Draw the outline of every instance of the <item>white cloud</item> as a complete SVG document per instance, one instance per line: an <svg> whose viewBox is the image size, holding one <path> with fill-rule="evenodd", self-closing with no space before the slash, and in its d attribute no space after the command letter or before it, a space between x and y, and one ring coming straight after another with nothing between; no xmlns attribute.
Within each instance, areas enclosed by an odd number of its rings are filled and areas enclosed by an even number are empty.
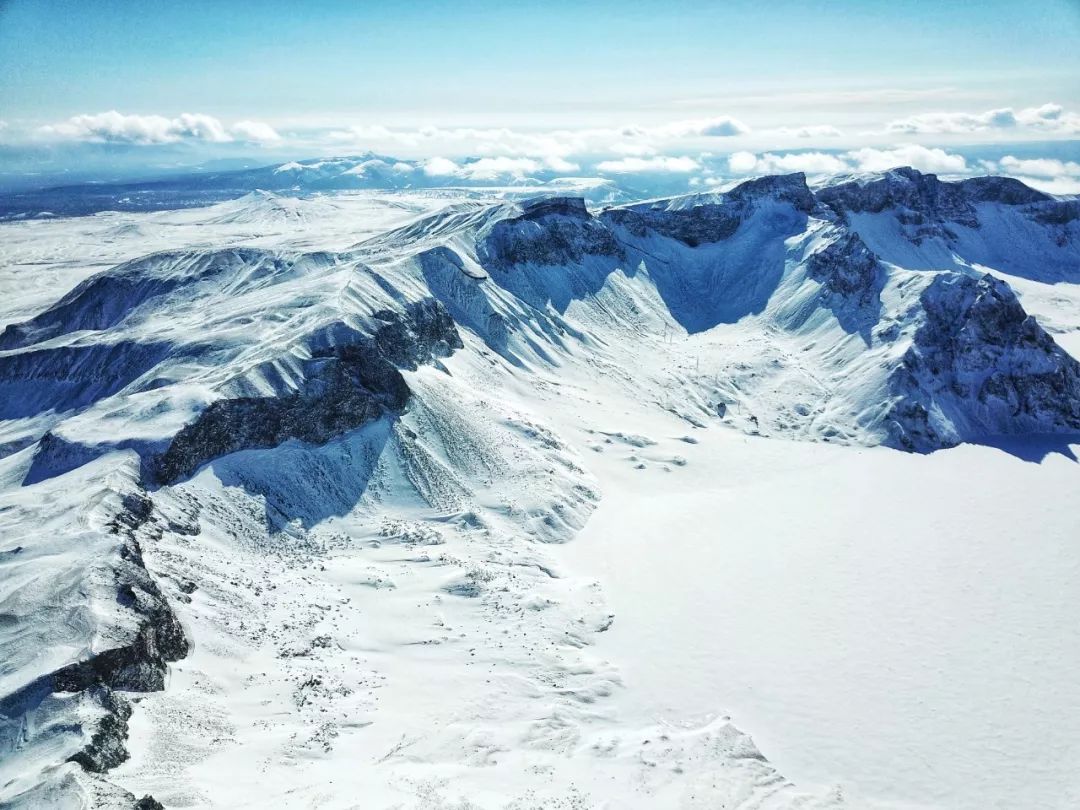
<svg viewBox="0 0 1080 810"><path fill-rule="evenodd" d="M494 180L501 176L509 175L515 177L519 177L538 172L543 168L540 162L531 158L515 158L503 156L497 157L486 157L461 166L458 172L460 176L476 180Z"/></svg>
<svg viewBox="0 0 1080 810"><path fill-rule="evenodd" d="M644 156L654 155L657 151L655 147L647 143L637 143L621 141L610 145L609 150L616 154L641 157Z"/></svg>
<svg viewBox="0 0 1080 810"><path fill-rule="evenodd" d="M1080 134L1080 115L1066 112L1059 104L1045 104L1041 106L1016 110L1007 107L978 113L964 113L942 112L922 114L889 122L886 131L911 135L936 134L962 134L1000 130L1027 129L1032 131L1063 134Z"/></svg>
<svg viewBox="0 0 1080 810"><path fill-rule="evenodd" d="M550 169L559 172L575 172L580 170L580 166L557 156L550 156L545 159L545 162Z"/></svg>
<svg viewBox="0 0 1080 810"><path fill-rule="evenodd" d="M1071 195L1080 194L1080 179L1072 177L1056 177L1052 178L1025 176L1020 175L1015 178L1033 188L1046 193L1058 195Z"/></svg>
<svg viewBox="0 0 1080 810"><path fill-rule="evenodd" d="M655 156L646 158L638 157L628 157L617 160L602 161L595 166L600 172L619 173L654 172L677 173L686 173L694 171L700 168L698 162L689 157Z"/></svg>
<svg viewBox="0 0 1080 810"><path fill-rule="evenodd" d="M729 155L728 162L730 171L737 174L747 174L753 172L757 164L757 157L753 152L743 151L739 151Z"/></svg>
<svg viewBox="0 0 1080 810"><path fill-rule="evenodd" d="M1038 177L1052 178L1061 177L1080 177L1080 163L1070 161L1066 162L1056 159L1043 158L1039 159L1022 159L1011 156L1004 156L998 164L999 170L1012 175L1032 175Z"/></svg>
<svg viewBox="0 0 1080 810"><path fill-rule="evenodd" d="M682 137L732 137L749 133L751 129L742 122L730 116L720 116L711 118L676 122L654 130L655 134L663 136Z"/></svg>
<svg viewBox="0 0 1080 810"><path fill-rule="evenodd" d="M840 137L843 133L836 127L829 125L814 125L795 128L782 127L778 130L782 135L792 136L803 139L818 138L827 138Z"/></svg>
<svg viewBox="0 0 1080 810"><path fill-rule="evenodd" d="M425 174L435 177L455 177L471 180L491 181L504 177L519 178L548 170L560 172L572 172L581 169L578 165L556 158L545 160L523 157L494 156L461 163L442 157L435 157L425 162L422 167Z"/></svg>
<svg viewBox="0 0 1080 810"><path fill-rule="evenodd" d="M156 115L123 114L113 110L106 112L73 116L66 121L41 127L39 131L46 136L66 139L143 145L173 143L188 140L215 143L230 142L237 139L263 143L279 141L280 137L273 128L263 122L243 121L228 129L220 120L210 115L195 113L184 113L174 118Z"/></svg>
<svg viewBox="0 0 1080 810"><path fill-rule="evenodd" d="M963 156L940 149L911 144L885 149L865 148L840 154L817 152L788 153L784 154L766 153L759 155L746 151L733 152L727 159L729 171L737 175L761 175L800 172L813 175L835 174L852 171L863 172L878 172L902 166L910 166L924 172L951 174L964 174L970 171Z"/></svg>
<svg viewBox="0 0 1080 810"><path fill-rule="evenodd" d="M271 144L280 142L282 139L279 133L271 126L262 122L245 120L236 123L230 128L230 132L236 139L257 143Z"/></svg>
<svg viewBox="0 0 1080 810"><path fill-rule="evenodd" d="M969 169L962 155L947 152L939 148L931 148L914 144L910 144L887 149L864 148L846 153L845 158L852 162L855 170L861 172L878 172L901 166L909 166L924 172L954 174L968 173Z"/></svg>
<svg viewBox="0 0 1080 810"><path fill-rule="evenodd" d="M768 153L757 156L749 152L736 152L728 157L729 169L735 174L781 174L799 172L810 174L834 174L849 170L849 164L840 157L820 152L790 153L781 155Z"/></svg>
<svg viewBox="0 0 1080 810"><path fill-rule="evenodd" d="M460 167L454 161L441 157L434 157L423 163L423 169L424 173L430 176L452 176L458 174Z"/></svg>

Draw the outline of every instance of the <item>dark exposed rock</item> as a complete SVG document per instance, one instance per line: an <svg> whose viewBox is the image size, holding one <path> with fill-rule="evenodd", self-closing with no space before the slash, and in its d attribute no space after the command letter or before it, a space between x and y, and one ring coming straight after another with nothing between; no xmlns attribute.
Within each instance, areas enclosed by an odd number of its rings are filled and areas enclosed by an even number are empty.
<svg viewBox="0 0 1080 810"><path fill-rule="evenodd" d="M944 222L953 222L975 228L979 225L972 198L959 183L942 182L936 175L922 173L909 167L902 167L890 171L880 178L867 182L847 182L818 190L815 197L843 218L850 212L878 213L887 210L895 210L901 221L908 225L939 225Z"/></svg>
<svg viewBox="0 0 1080 810"><path fill-rule="evenodd" d="M840 324L848 333L860 333L868 346L871 341L871 330L879 320L882 307L881 296L887 276L877 257L855 232L846 232L807 260L809 276L822 284L821 300L823 305L832 311Z"/></svg>
<svg viewBox="0 0 1080 810"><path fill-rule="evenodd" d="M789 203L798 211L805 214L811 213L816 205L815 199L806 182L805 173L799 172L783 175L775 175L752 179L740 184L726 193L724 198L736 201L751 202L765 198Z"/></svg>
<svg viewBox="0 0 1080 810"><path fill-rule="evenodd" d="M877 258L855 232L848 232L810 257L807 263L810 276L821 283L831 293L850 298L860 305L865 305L878 298L884 279L884 274Z"/></svg>
<svg viewBox="0 0 1080 810"><path fill-rule="evenodd" d="M135 802L132 810L165 810L164 806L152 796L148 794Z"/></svg>
<svg viewBox="0 0 1080 810"><path fill-rule="evenodd" d="M1034 208L1032 212L1032 218L1041 224L1063 226L1080 219L1080 200L1061 200L1045 204Z"/></svg>
<svg viewBox="0 0 1080 810"><path fill-rule="evenodd" d="M506 317L495 310L481 287L487 279L482 275L475 276L467 272L461 257L447 247L438 247L418 254L417 260L429 289L447 308L457 323L471 329L483 338L491 348L500 353L506 353L510 330Z"/></svg>
<svg viewBox="0 0 1080 810"><path fill-rule="evenodd" d="M138 628L130 640L36 679L23 688L0 699L0 720L9 721L37 714L48 734L62 729L43 720L63 705L80 707L77 722L65 728L64 733L82 733L83 724L90 723L89 740L67 758L89 771L102 774L126 760L127 724L133 709L116 690L143 692L164 689L168 661L177 660L188 653L189 643L177 618L144 564L138 537L157 526L153 500L142 490L120 494L120 505L108 527L120 540L118 559L114 567L117 601L135 616Z"/></svg>
<svg viewBox="0 0 1080 810"><path fill-rule="evenodd" d="M541 197L531 200L527 200L522 203L523 213L521 219L540 219L551 214L586 219L590 218L584 198L566 197Z"/></svg>
<svg viewBox="0 0 1080 810"><path fill-rule="evenodd" d="M927 237L935 236L950 239L956 236L948 226L954 224L975 228L981 227L976 206L980 202L1020 208L1026 216L1041 224L1062 225L1080 218L1080 205L1073 201L1060 201L1013 178L989 176L976 177L954 182L940 180L936 175L922 173L910 167L892 169L879 178L866 182L853 181L822 188L816 192L816 197L843 219L850 213L893 211L898 220L908 228L909 236L917 243Z"/></svg>
<svg viewBox="0 0 1080 810"><path fill-rule="evenodd" d="M815 200L806 183L804 173L766 177L745 182L725 194L719 202L707 202L683 208L672 208L668 201L606 210L601 216L602 221L623 228L634 236L643 237L650 231L679 241L691 247L723 241L732 237L755 207L764 199L788 203L799 213L808 214L814 209Z"/></svg>
<svg viewBox="0 0 1080 810"><path fill-rule="evenodd" d="M441 303L428 299L407 305L405 312L384 311L374 315L378 325L370 336L354 332L349 342L329 341L326 346L316 348L306 366L302 388L291 395L272 397L246 397L213 402L196 420L179 431L166 450L152 465L159 482L170 483L189 475L209 460L244 449L273 447L291 439L317 444L404 408L411 393L398 368L415 369L419 364L463 346L452 319Z"/></svg>
<svg viewBox="0 0 1080 810"><path fill-rule="evenodd" d="M88 744L70 757L69 761L76 762L89 772L103 773L116 767L129 758L126 743L128 732L128 721L132 713L132 709L126 700L107 687L98 686L93 688L93 696L106 711L100 718Z"/></svg>
<svg viewBox="0 0 1080 810"><path fill-rule="evenodd" d="M122 497L122 508L111 523L111 529L123 539L116 571L118 601L138 615L140 620L139 629L129 644L106 650L55 672L52 677L54 690L74 692L101 686L130 691L157 691L164 687L167 662L181 659L189 652L189 643L181 625L156 583L145 568L141 548L134 533L152 518L153 502L143 493L130 493Z"/></svg>
<svg viewBox="0 0 1080 810"><path fill-rule="evenodd" d="M483 265L505 268L528 263L547 266L579 263L587 256L621 257L622 251L614 236L602 222L589 214L582 199L555 197L526 203L522 215L500 220L492 224L478 241L478 254Z"/></svg>
<svg viewBox="0 0 1080 810"><path fill-rule="evenodd" d="M975 202L992 202L1012 206L1054 201L1049 195L1031 188L1015 178L992 176L982 176L959 181L956 185Z"/></svg>
<svg viewBox="0 0 1080 810"><path fill-rule="evenodd" d="M1023 309L1009 285L989 275L979 278L943 273L923 291L920 300L926 314L926 323L916 332L913 343L889 381L896 400L886 421L891 443L904 449L923 451L982 436L1030 432L1080 432L1080 364L1056 345L1051 336Z"/></svg>

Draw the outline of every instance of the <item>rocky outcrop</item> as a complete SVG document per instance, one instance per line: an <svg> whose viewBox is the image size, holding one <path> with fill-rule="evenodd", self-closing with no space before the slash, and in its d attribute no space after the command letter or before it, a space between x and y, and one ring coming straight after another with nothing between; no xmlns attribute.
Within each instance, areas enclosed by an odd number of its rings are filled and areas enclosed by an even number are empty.
<svg viewBox="0 0 1080 810"><path fill-rule="evenodd" d="M87 771L94 773L104 773L118 766L129 758L126 743L128 732L128 721L133 713L130 705L124 698L105 686L97 686L89 690L94 698L104 710L87 744L67 759L80 765Z"/></svg>
<svg viewBox="0 0 1080 810"><path fill-rule="evenodd" d="M822 285L820 300L822 305L830 310L845 331L862 335L868 346L871 341L871 329L878 322L882 308L881 293L886 283L887 275L878 258L855 232L845 232L821 250L811 255L807 261L808 275Z"/></svg>
<svg viewBox="0 0 1080 810"><path fill-rule="evenodd" d="M522 215L499 220L478 237L477 250L481 264L504 269L523 264L546 266L576 264L591 256L618 258L622 256L621 248L611 232L604 224L589 213L583 200L579 198L552 197L524 203Z"/></svg>
<svg viewBox="0 0 1080 810"><path fill-rule="evenodd" d="M884 284L885 275L879 261L855 232L847 232L809 258L807 265L810 277L819 282L830 293L852 301L859 306L865 306L880 300L880 292Z"/></svg>
<svg viewBox="0 0 1080 810"><path fill-rule="evenodd" d="M850 213L878 213L888 210L894 211L903 224L932 226L947 222L953 222L975 228L979 224L972 200L960 184L943 182L935 175L922 173L908 166L891 170L880 177L866 182L854 181L826 187L817 191L816 197L843 219Z"/></svg>
<svg viewBox="0 0 1080 810"><path fill-rule="evenodd" d="M799 173L790 175L763 177L745 182L720 197L704 199L698 204L677 208L668 201L605 210L602 215L603 222L626 229L631 235L641 238L652 232L676 240L690 247L724 241L731 238L755 208L765 201L785 203L801 214L809 214L815 206L815 200L806 183L805 174Z"/></svg>
<svg viewBox="0 0 1080 810"><path fill-rule="evenodd" d="M136 534L153 516L153 503L145 493L130 493L122 497L123 508L118 512L109 528L122 539L118 564L115 570L118 602L133 611L139 618L139 628L130 643L104 651L52 674L52 684L55 691L75 692L101 686L128 691L158 691L164 687L167 662L178 660L188 654L189 644L182 627L156 583L146 569Z"/></svg>
<svg viewBox="0 0 1080 810"><path fill-rule="evenodd" d="M956 274L941 274L928 285L919 299L927 317L888 384L896 399L886 419L890 443L905 450L926 451L985 436L1021 433L1080 433L1080 363L1059 348L1048 333L1023 309L1009 285L987 274L979 279Z"/></svg>
<svg viewBox="0 0 1080 810"><path fill-rule="evenodd" d="M1031 219L1042 224L1063 224L1080 217L1080 209L1074 201L1060 201L1013 178L990 176L977 177L956 181L943 181L933 174L925 174L909 166L891 170L872 180L856 180L825 187L816 192L816 198L844 220L852 213L879 213L890 210L906 226L916 243L929 236L956 237L947 225L954 224L974 229L981 226L977 205L984 203L1019 209Z"/></svg>
<svg viewBox="0 0 1080 810"><path fill-rule="evenodd" d="M447 308L457 323L474 331L496 352L507 354L510 334L510 327L505 316L496 311L482 288L487 276L469 272L458 254L446 247L438 247L418 254L416 258L429 289Z"/></svg>
<svg viewBox="0 0 1080 810"><path fill-rule="evenodd" d="M373 315L377 326L370 336L346 329L322 346L316 341L299 390L289 395L265 397L244 397L214 401L196 420L179 431L161 455L149 465L159 483L170 483L187 476L209 460L240 450L273 447L291 439L318 444L377 419L387 413L401 412L411 394L399 368L414 369L419 365L463 346L451 316L441 304L430 298L406 306L404 312L385 310Z"/></svg>
<svg viewBox="0 0 1080 810"><path fill-rule="evenodd" d="M0 748L13 750L37 744L56 745L45 739L68 733L83 742L66 757L90 773L105 773L129 758L126 746L131 706L119 692L146 692L164 689L168 662L178 660L189 653L189 642L175 613L145 566L138 534L158 530L151 498L143 491L133 491L121 496L120 506L107 528L121 543L112 570L117 603L134 616L135 628L125 640L39 678L0 700Z"/></svg>

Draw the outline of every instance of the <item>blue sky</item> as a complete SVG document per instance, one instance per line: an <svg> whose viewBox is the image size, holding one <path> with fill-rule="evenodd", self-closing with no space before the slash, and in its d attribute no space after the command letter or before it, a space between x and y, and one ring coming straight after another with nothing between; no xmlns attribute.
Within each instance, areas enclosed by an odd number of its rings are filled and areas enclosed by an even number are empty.
<svg viewBox="0 0 1080 810"><path fill-rule="evenodd" d="M941 145L1080 139L1080 0L929 2L918 0L811 2L700 2L687 0L600 2L304 2L113 2L109 0L0 0L0 139L9 157L43 150L62 162L86 144L150 161L321 154L374 150L412 158L496 153L581 164L579 156L644 158L738 151L881 148L910 143Z"/></svg>

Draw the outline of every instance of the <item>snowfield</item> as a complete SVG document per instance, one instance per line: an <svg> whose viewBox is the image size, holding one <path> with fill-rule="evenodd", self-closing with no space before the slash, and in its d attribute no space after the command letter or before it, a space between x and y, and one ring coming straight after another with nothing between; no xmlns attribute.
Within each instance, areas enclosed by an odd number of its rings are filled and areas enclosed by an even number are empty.
<svg viewBox="0 0 1080 810"><path fill-rule="evenodd" d="M1080 548L1080 463L1080 207L999 177L955 182L902 169L810 189L802 175L759 178L724 192L593 208L578 196L528 197L512 190L405 189L294 196L262 191L202 208L0 222L0 806L83 808L678 808L1067 809L1080 805Z"/></svg>

